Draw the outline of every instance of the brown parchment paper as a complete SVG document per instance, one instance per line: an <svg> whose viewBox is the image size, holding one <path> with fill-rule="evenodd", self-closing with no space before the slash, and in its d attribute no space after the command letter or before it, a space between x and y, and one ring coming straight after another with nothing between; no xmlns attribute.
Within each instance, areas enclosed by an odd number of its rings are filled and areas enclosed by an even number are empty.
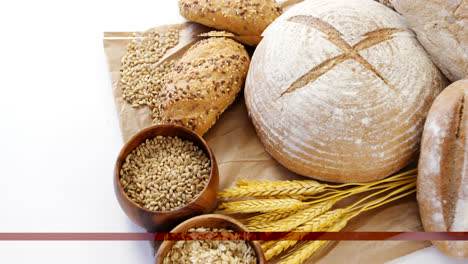
<svg viewBox="0 0 468 264"><path fill-rule="evenodd" d="M306 179L289 171L274 160L266 151L256 135L255 130L250 122L241 92L236 100L222 115L218 121L204 136L216 156L220 172L220 190L233 187L238 179L258 179L281 180ZM383 263L431 245L429 241L343 241L337 243L333 243L320 255L311 261L322 264L361 263ZM121 98L121 93L119 83L120 76L119 72L121 59L126 51L126 46L132 36L132 32L105 32L104 37L104 47L107 57L112 80L112 86L116 107L118 112L123 139L127 141L130 137L145 127L152 125L151 110L147 107L133 108ZM344 231L394 231L417 232L423 231L418 212L415 195L408 197L362 214L352 220ZM209 28L194 23L188 22L183 24L171 25L165 25L157 27L160 32L164 33L172 27L178 27L180 31L180 40L178 45L168 51L161 61L168 59L178 59L196 41L201 38L196 35L210 31ZM302 0L287 0L285 8Z"/></svg>

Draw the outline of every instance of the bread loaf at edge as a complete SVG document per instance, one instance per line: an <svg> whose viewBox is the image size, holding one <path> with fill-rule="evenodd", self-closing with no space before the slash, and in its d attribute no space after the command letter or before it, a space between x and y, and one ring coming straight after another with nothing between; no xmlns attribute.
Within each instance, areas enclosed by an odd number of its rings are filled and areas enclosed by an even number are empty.
<svg viewBox="0 0 468 264"><path fill-rule="evenodd" d="M173 71L169 73L161 96L159 109L161 122L178 124L189 128L202 135L215 123L217 119L234 100L241 89L246 77L250 61L248 53L242 45L231 39L220 37L214 37L199 41L190 48L178 62Z"/></svg>
<svg viewBox="0 0 468 264"><path fill-rule="evenodd" d="M179 0L179 11L182 16L191 21L199 23L216 29L229 31L238 35L241 42L254 47L261 39L261 35L265 28L270 24L280 15L282 11L279 5L273 0L233 0L229 1L221 0Z"/></svg>
<svg viewBox="0 0 468 264"><path fill-rule="evenodd" d="M433 61L449 80L454 81L462 79L468 76L468 0L390 0L396 10L405 17L411 27L417 34L418 39L430 55Z"/></svg>
<svg viewBox="0 0 468 264"><path fill-rule="evenodd" d="M468 104L468 79L455 82L443 91L436 99L430 110L426 121L422 140L421 151L418 169L417 196L422 222L426 232L468 232L468 226ZM433 241L434 245L442 252L451 257L468 257L468 241Z"/></svg>

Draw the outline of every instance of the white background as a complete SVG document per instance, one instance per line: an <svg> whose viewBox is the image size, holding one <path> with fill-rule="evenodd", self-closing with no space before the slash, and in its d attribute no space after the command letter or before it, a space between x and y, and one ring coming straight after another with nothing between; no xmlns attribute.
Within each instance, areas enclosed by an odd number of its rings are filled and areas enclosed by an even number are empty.
<svg viewBox="0 0 468 264"><path fill-rule="evenodd" d="M144 232L132 223L121 210L113 193L112 174L114 162L123 143L111 91L111 83L103 48L102 39L104 31L128 31L143 30L157 25L184 22L183 18L178 15L177 0L83 1L2 1L0 8L0 100L0 232ZM19 263L153 263L152 249L149 242L0 242L0 264ZM463 263L448 258L430 248L394 263Z"/></svg>

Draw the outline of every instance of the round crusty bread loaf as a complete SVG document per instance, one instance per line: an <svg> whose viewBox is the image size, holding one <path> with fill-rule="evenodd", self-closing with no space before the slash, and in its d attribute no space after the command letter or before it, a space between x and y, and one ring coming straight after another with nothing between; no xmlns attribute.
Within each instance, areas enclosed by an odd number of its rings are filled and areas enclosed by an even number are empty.
<svg viewBox="0 0 468 264"><path fill-rule="evenodd" d="M283 14L265 30L264 36L253 56L246 82L245 97L249 113L258 135L269 153L286 167L297 173L319 179L337 182L361 182L377 180L396 172L416 158L424 120L432 101L445 85L444 79L398 14L379 3L369 0L309 0L295 6Z"/></svg>
<svg viewBox="0 0 468 264"><path fill-rule="evenodd" d="M169 73L161 95L159 110L161 122L178 124L194 130L197 134L202 135L210 128L229 105L235 100L236 96L243 86L250 62L249 55L242 45L231 39L220 37L212 37L198 42L189 49L177 63L173 70Z"/></svg>
<svg viewBox="0 0 468 264"><path fill-rule="evenodd" d="M468 80L464 79L453 83L440 94L434 102L429 112L424 129L421 146L421 151L418 169L417 196L422 222L426 232L468 232L468 226L468 104ZM468 257L468 241L434 241L435 246L442 252L453 257Z"/></svg>
<svg viewBox="0 0 468 264"><path fill-rule="evenodd" d="M434 62L449 80L454 81L465 78L468 74L468 0L392 0L395 9L405 17L409 24L412 30L416 32L418 39L430 55Z"/></svg>

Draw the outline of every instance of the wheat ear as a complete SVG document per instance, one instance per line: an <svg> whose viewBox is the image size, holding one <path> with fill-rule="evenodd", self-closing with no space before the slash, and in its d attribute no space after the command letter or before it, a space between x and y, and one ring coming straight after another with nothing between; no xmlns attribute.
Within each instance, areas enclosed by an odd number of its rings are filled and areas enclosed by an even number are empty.
<svg viewBox="0 0 468 264"><path fill-rule="evenodd" d="M284 182L291 182L289 181L279 181L259 180L238 180L236 184L238 186L249 186L262 185L266 185ZM413 176L417 173L417 169L413 169L396 175L391 176L377 182L375 182L376 184L384 182L389 182L394 181L406 176ZM338 188L340 188L352 186L369 186L369 183L348 183L346 184L334 185L322 184L321 185L325 187L333 189ZM315 182L315 181L308 180L311 182ZM316 182L317 184L321 184L320 183Z"/></svg>
<svg viewBox="0 0 468 264"><path fill-rule="evenodd" d="M270 198L281 199L286 199L284 198L294 199L302 201L305 200L310 199L310 197L309 196L301 195L277 195L279 196L274 196Z"/></svg>
<svg viewBox="0 0 468 264"><path fill-rule="evenodd" d="M250 231L255 231L276 232L280 231L285 232L290 231L308 221L322 214L330 209L338 200L330 200L322 203L318 204L292 215L285 218L272 223L264 222L254 226L249 224L248 227Z"/></svg>
<svg viewBox="0 0 468 264"><path fill-rule="evenodd" d="M296 249L292 254L281 260L278 264L300 264L309 258L314 254L327 243L330 242L325 240L319 240L315 241L308 242L300 247L297 251ZM357 213L346 215L346 216L332 224L327 230L327 232L338 232L344 228L350 219L354 217Z"/></svg>
<svg viewBox="0 0 468 264"><path fill-rule="evenodd" d="M404 172L373 183L351 183L339 185L334 185L322 184L316 181L311 180L301 181L268 181L246 180L240 180L236 183L239 187L224 190L224 191L218 194L218 198L235 198L249 196L260 197L264 196L271 197L273 196L283 198L293 198L301 200L313 197L303 197L314 195L326 191L340 193L339 188L354 186L369 187L384 183L392 182L415 177L417 176L413 174L417 171L415 170L409 170L411 171Z"/></svg>
<svg viewBox="0 0 468 264"><path fill-rule="evenodd" d="M227 212L240 212L244 213L261 212L284 211L297 210L295 209L302 208L307 205L298 200L294 199L257 199L253 200L249 200L229 202L222 203L218 208Z"/></svg>
<svg viewBox="0 0 468 264"><path fill-rule="evenodd" d="M303 207L294 210L288 211L278 211L265 213L258 215L252 217L247 219L246 220L249 226L256 226L264 223L268 223L276 221L285 218L294 214L298 212L300 210L305 208Z"/></svg>
<svg viewBox="0 0 468 264"><path fill-rule="evenodd" d="M317 232L326 231L328 227L329 227L348 211L345 209L337 209L335 210L329 211L307 222L293 230L293 232ZM266 259L268 260L275 256L280 254L288 249L298 243L298 240L289 240L286 236L285 240L277 241L270 241L262 245L262 249L264 250Z"/></svg>
<svg viewBox="0 0 468 264"><path fill-rule="evenodd" d="M261 182L257 184L253 185L244 185L235 188L227 189L218 194L218 198L226 199L229 198L235 198L249 196L257 197L268 196L296 195L312 195L316 194L325 190L325 187L321 184L315 181L307 180L309 181L289 181L267 182Z"/></svg>

